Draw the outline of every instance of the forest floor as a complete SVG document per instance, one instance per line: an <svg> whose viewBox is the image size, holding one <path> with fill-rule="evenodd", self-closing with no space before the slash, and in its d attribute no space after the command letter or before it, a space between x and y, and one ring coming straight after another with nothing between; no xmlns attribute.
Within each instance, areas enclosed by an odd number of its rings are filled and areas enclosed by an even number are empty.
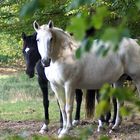
<svg viewBox="0 0 140 140"><path fill-rule="evenodd" d="M107 127L100 132L100 133L96 131L97 125L97 123L93 122L84 121L80 121L82 122L72 130L71 130L69 135L75 137L76 140L76 137L82 135L81 133L85 133L87 127L91 129L91 123L93 127L94 126L92 134L91 133L88 139L89 140L97 140L101 138L101 136L108 136L110 139L115 140L140 140L140 119L136 118L132 120L124 120L119 129L114 132L113 131L110 135L109 130ZM8 133L8 135L19 135L25 137L30 137L33 135L39 135L39 129L41 128L42 124L42 122L40 121L35 121L31 120L33 121L0 121L0 133L5 135L6 134ZM44 134L44 136L52 137L57 137L57 133L59 126L59 124L57 123L50 123L49 127L49 131Z"/></svg>

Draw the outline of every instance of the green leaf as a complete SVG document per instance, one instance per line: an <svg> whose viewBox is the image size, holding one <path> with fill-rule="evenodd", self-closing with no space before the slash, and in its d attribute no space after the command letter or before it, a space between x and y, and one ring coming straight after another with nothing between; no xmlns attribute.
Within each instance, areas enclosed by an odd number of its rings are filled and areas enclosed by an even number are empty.
<svg viewBox="0 0 140 140"><path fill-rule="evenodd" d="M25 4L21 10L20 15L22 17L27 16L25 17L32 15L38 7L38 3L39 5L38 0L33 0L29 3Z"/></svg>
<svg viewBox="0 0 140 140"><path fill-rule="evenodd" d="M130 115L130 111L133 109L126 107L121 107L120 110L120 112L122 116L126 116Z"/></svg>
<svg viewBox="0 0 140 140"><path fill-rule="evenodd" d="M80 59L82 55L82 53L81 48L78 48L75 53L77 59Z"/></svg>
<svg viewBox="0 0 140 140"><path fill-rule="evenodd" d="M47 0L33 0L29 3L25 4L21 10L20 15L22 17L28 17L32 15L33 15L36 10L45 8L47 4L48 5L51 3Z"/></svg>
<svg viewBox="0 0 140 140"><path fill-rule="evenodd" d="M140 10L140 1L138 0L136 3L137 8Z"/></svg>
<svg viewBox="0 0 140 140"><path fill-rule="evenodd" d="M71 23L67 28L68 31L73 33L76 39L78 40L82 40L85 34L86 26L85 21L86 23L86 21L85 17L80 14L75 17L71 18Z"/></svg>
<svg viewBox="0 0 140 140"><path fill-rule="evenodd" d="M90 5L96 2L96 0L72 0L71 4L69 5L68 10L74 9L84 5Z"/></svg>
<svg viewBox="0 0 140 140"><path fill-rule="evenodd" d="M101 38L102 38L102 40L106 42L106 41L110 41L115 47L117 43L118 45L119 38L119 34L117 29L112 27L108 27L110 28L106 28L104 32L104 33Z"/></svg>
<svg viewBox="0 0 140 140"><path fill-rule="evenodd" d="M109 100L101 100L97 106L96 109L96 115L97 117L101 116L101 115L106 113L106 112L110 110L110 105L108 101Z"/></svg>
<svg viewBox="0 0 140 140"><path fill-rule="evenodd" d="M102 27L105 17L109 16L108 15L108 11L106 7L105 6L103 7L98 7L96 10L96 12L92 19L93 26L97 29L100 29Z"/></svg>

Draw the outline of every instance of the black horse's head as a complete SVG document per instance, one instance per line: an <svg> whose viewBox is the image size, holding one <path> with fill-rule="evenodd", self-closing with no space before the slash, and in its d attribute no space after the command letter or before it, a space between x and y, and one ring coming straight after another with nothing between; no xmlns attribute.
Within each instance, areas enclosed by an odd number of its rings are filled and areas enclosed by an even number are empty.
<svg viewBox="0 0 140 140"><path fill-rule="evenodd" d="M22 49L23 53L26 63L26 73L30 78L34 77L35 67L36 64L40 58L41 58L39 53L38 51L36 37L36 33L35 33L32 35L28 36L24 33L22 33L23 45L23 51Z"/></svg>

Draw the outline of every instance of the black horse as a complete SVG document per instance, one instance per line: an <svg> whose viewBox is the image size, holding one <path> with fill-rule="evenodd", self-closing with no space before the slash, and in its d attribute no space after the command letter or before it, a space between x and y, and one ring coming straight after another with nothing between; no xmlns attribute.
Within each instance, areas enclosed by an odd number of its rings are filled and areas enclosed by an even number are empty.
<svg viewBox="0 0 140 140"><path fill-rule="evenodd" d="M45 117L45 121L43 126L42 127L40 131L40 133L43 133L48 130L49 118L49 114L48 110L49 106L48 93L48 81L46 77L44 72L44 68L41 63L40 58L41 58L39 53L38 51L36 37L36 33L32 34L34 35L26 36L26 34L24 33L22 33L23 45L23 54L25 59L26 65L26 73L30 78L34 77L35 69L35 67L37 72L38 78L38 82L43 94L43 101ZM87 116L90 117L93 115L95 99L95 91L93 90L86 91L90 93L86 94L86 100L90 100L90 103L89 101L85 102L89 104L86 104L87 112ZM80 116L80 110L81 106L82 98L83 93L82 90L78 89L76 89L76 104L77 102L75 118L73 122L73 125L76 125L78 122L79 124ZM61 113L60 114L60 128L62 128L62 124L63 125Z"/></svg>

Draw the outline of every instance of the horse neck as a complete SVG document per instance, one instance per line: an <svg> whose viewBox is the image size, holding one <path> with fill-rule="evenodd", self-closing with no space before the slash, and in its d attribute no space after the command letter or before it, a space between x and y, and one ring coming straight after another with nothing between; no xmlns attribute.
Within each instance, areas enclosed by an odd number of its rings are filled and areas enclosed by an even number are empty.
<svg viewBox="0 0 140 140"><path fill-rule="evenodd" d="M55 38L55 39L54 43L55 42L53 46L53 48L55 48L54 52L53 52L51 60L54 61L55 61L62 58L66 58L70 56L73 56L75 53L75 51L78 47L78 43L72 39L72 37L68 34L62 31L58 31L58 32L53 34Z"/></svg>
<svg viewBox="0 0 140 140"><path fill-rule="evenodd" d="M39 52L37 51L39 50L35 50L34 56L35 54L34 62L36 67L36 63L37 64L40 59L41 61L41 57ZM36 46L36 48L37 48L37 47Z"/></svg>

